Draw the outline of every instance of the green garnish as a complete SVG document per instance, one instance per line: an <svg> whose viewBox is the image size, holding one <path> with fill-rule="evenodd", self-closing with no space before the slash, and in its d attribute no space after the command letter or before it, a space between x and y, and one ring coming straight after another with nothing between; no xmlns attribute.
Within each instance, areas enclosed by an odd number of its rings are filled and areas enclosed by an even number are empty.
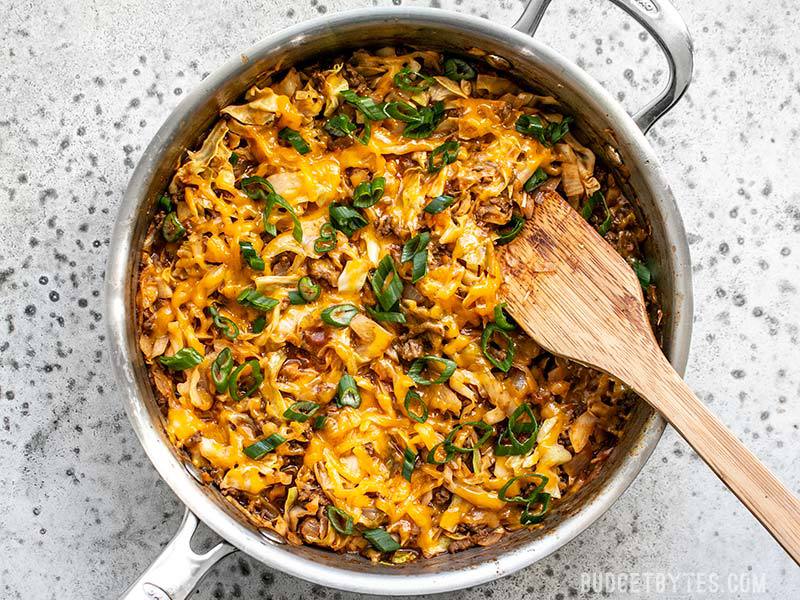
<svg viewBox="0 0 800 600"><path fill-rule="evenodd" d="M504 372L508 372L511 368L515 352L515 345L508 333L501 328L495 323L491 323L486 326L481 337L481 348L484 355L490 363L499 369ZM495 334L499 335L505 343L505 356L501 359L496 358L494 350L491 345L494 339Z"/></svg>
<svg viewBox="0 0 800 600"><path fill-rule="evenodd" d="M352 517L342 510L332 505L328 505L326 510L328 520L333 528L339 533L345 535L352 535L354 531L354 523Z"/></svg>
<svg viewBox="0 0 800 600"><path fill-rule="evenodd" d="M513 214L506 229L500 230L498 238L495 241L497 245L504 245L509 243L515 239L522 230L525 224L525 219L519 215Z"/></svg>
<svg viewBox="0 0 800 600"><path fill-rule="evenodd" d="M613 218L611 211L609 209L602 191L598 190L589 198L581 210L581 214L585 220L589 221L594 212L595 208L598 204L602 204L604 211L604 219L598 227L597 230L600 235L603 236L609 231L612 224Z"/></svg>
<svg viewBox="0 0 800 600"><path fill-rule="evenodd" d="M251 326L251 330L253 333L260 334L264 329L266 325L266 316L260 315L252 322Z"/></svg>
<svg viewBox="0 0 800 600"><path fill-rule="evenodd" d="M323 428L327 417L324 413L316 416L312 422L312 430L319 430Z"/></svg>
<svg viewBox="0 0 800 600"><path fill-rule="evenodd" d="M402 133L404 137L412 139L420 139L430 136L436 129L444 118L444 102L438 101L429 107L424 107L417 110L418 118L412 122L408 122Z"/></svg>
<svg viewBox="0 0 800 600"><path fill-rule="evenodd" d="M352 203L354 207L361 208L368 208L376 204L384 196L385 181L385 177L376 177L370 182L363 182L357 185L354 191Z"/></svg>
<svg viewBox="0 0 800 600"><path fill-rule="evenodd" d="M398 310L388 311L381 311L374 309L371 307L366 307L366 311L373 320L381 322L387 322L401 324L406 324L406 318L404 314Z"/></svg>
<svg viewBox="0 0 800 600"><path fill-rule="evenodd" d="M258 271L263 271L265 268L265 261L259 256L250 242L239 242L239 243L241 255L252 269Z"/></svg>
<svg viewBox="0 0 800 600"><path fill-rule="evenodd" d="M393 77L394 84L401 90L416 93L426 91L434 82L433 78L407 68L403 68L397 73Z"/></svg>
<svg viewBox="0 0 800 600"><path fill-rule="evenodd" d="M508 428L499 436L495 451L495 456L523 455L528 454L532 449L536 442L538 431L538 424L531 408L529 404L522 404L511 415L508 420ZM525 442L521 442L517 436L521 434L529 434L528 438ZM527 415L528 421L519 422L519 420L523 415ZM505 439L509 439L509 444L503 444Z"/></svg>
<svg viewBox="0 0 800 600"><path fill-rule="evenodd" d="M232 152L229 157L228 161L234 168L237 164L239 159L239 155L235 152Z"/></svg>
<svg viewBox="0 0 800 600"><path fill-rule="evenodd" d="M235 368L230 376L228 386L228 391L230 395L234 400L238 401L250 396L258 390L263 380L263 378L258 359L251 359ZM242 391L239 384L239 380L246 368L250 368L250 376L252 383Z"/></svg>
<svg viewBox="0 0 800 600"><path fill-rule="evenodd" d="M355 408L359 407L361 403L361 397L355 381L353 377L347 373L344 373L339 382L337 388L337 404L342 407L347 406Z"/></svg>
<svg viewBox="0 0 800 600"><path fill-rule="evenodd" d="M336 231L330 222L324 222L320 228L320 236L315 240L314 247L314 251L318 254L323 254L331 251L336 247L337 241Z"/></svg>
<svg viewBox="0 0 800 600"><path fill-rule="evenodd" d="M428 157L427 166L428 173L434 173L440 171L446 165L451 164L457 160L460 146L458 141L454 140L448 140L430 152Z"/></svg>
<svg viewBox="0 0 800 600"><path fill-rule="evenodd" d="M551 146L560 141L569 131L569 124L574 120L568 116L563 117L561 122L545 122L542 118L537 115L522 115L515 121L515 129L519 132L533 137L545 146Z"/></svg>
<svg viewBox="0 0 800 600"><path fill-rule="evenodd" d="M395 305L400 300L403 289L403 284L398 274L393 260L390 255L386 255L379 263L377 268L371 279L371 285L378 302L384 311L391 311Z"/></svg>
<svg viewBox="0 0 800 600"><path fill-rule="evenodd" d="M161 230L164 239L168 242L174 242L186 234L186 230L179 220L175 212L170 212L165 217L162 223Z"/></svg>
<svg viewBox="0 0 800 600"><path fill-rule="evenodd" d="M310 418L320 409L320 405L314 402L308 401L299 401L294 403L288 408L283 413L284 418L302 423L307 421Z"/></svg>
<svg viewBox="0 0 800 600"><path fill-rule="evenodd" d="M244 448L243 451L248 457L254 460L260 459L268 453L273 451L287 440L279 434L275 433L266 438Z"/></svg>
<svg viewBox="0 0 800 600"><path fill-rule="evenodd" d="M218 393L223 393L228 389L229 380L234 364L232 353L229 347L225 347L217 356L213 362L210 369L212 381Z"/></svg>
<svg viewBox="0 0 800 600"><path fill-rule="evenodd" d="M322 321L327 324L339 328L343 328L347 327L355 316L359 311L355 305L347 303L345 304L334 305L324 309L320 315Z"/></svg>
<svg viewBox="0 0 800 600"><path fill-rule="evenodd" d="M296 305L306 304L314 301L319 298L321 291L321 287L308 276L302 276L298 283L298 289L289 292L288 297L291 304Z"/></svg>
<svg viewBox="0 0 800 600"><path fill-rule="evenodd" d="M448 78L455 81L470 80L477 78L477 72L468 62L458 58L451 57L444 60L444 75Z"/></svg>
<svg viewBox="0 0 800 600"><path fill-rule="evenodd" d="M421 423L423 423L427 420L429 413L429 409L426 403L422 399L420 394L411 388L405 395L404 406L407 416L414 421ZM421 409L421 413L419 414L413 411L411 405L416 403Z"/></svg>
<svg viewBox="0 0 800 600"><path fill-rule="evenodd" d="M543 520L545 515L549 508L551 497L549 493L540 492L535 502L528 503L520 516L520 523L523 525L530 525L539 523ZM537 504L541 505L538 511L532 512L530 507Z"/></svg>
<svg viewBox="0 0 800 600"><path fill-rule="evenodd" d="M330 222L333 228L342 232L349 238L358 230L366 226L367 222L366 218L356 209L348 205L336 203L332 203L329 207Z"/></svg>
<svg viewBox="0 0 800 600"><path fill-rule="evenodd" d="M227 339L232 340L236 339L240 332L238 327L235 322L228 318L221 315L215 306L209 306L207 309L212 318L214 324L222 333Z"/></svg>
<svg viewBox="0 0 800 600"><path fill-rule="evenodd" d="M427 464L440 465L447 464L453 457L456 451L447 446L443 440L435 445L428 452L426 460ZM445 456L441 461L436 457L436 453L440 448L444 448Z"/></svg>
<svg viewBox="0 0 800 600"><path fill-rule="evenodd" d="M547 180L548 176L546 172L539 166L534 173L526 180L523 187L525 192L531 192Z"/></svg>
<svg viewBox="0 0 800 600"><path fill-rule="evenodd" d="M513 477L502 486L498 492L498 498L502 501L510 503L519 503L526 504L535 501L537 497L543 490L549 479L548 477L538 473L531 473ZM507 497L506 494L511 485L518 480L523 480L530 478L534 478L538 479L538 483L533 490L529 492L527 496L519 496Z"/></svg>
<svg viewBox="0 0 800 600"><path fill-rule="evenodd" d="M269 222L270 215L274 206L277 205L288 212L293 222L293 237L298 243L302 243L302 227L295 210L283 197L276 193L272 185L264 178L257 176L252 176L242 180L241 184L241 188L247 196L256 201L264 201L263 218L264 230L268 233L273 236L277 235L277 229L274 223Z"/></svg>
<svg viewBox="0 0 800 600"><path fill-rule="evenodd" d="M157 207L167 213L174 212L174 204L170 197L166 194L162 194L157 201Z"/></svg>
<svg viewBox="0 0 800 600"><path fill-rule="evenodd" d="M482 421L471 421L457 424L447 436L444 441L445 448L450 452L469 453L481 447L494 433L494 428L490 425ZM458 431L465 427L471 427L475 430L480 430L484 432L472 446L466 447L457 446L452 442Z"/></svg>
<svg viewBox="0 0 800 600"><path fill-rule="evenodd" d="M379 121L385 118L382 107L371 98L360 96L351 90L342 90L339 94L345 101L355 107L368 119L372 121Z"/></svg>
<svg viewBox="0 0 800 600"><path fill-rule="evenodd" d="M431 214L436 214L440 213L452 205L454 201L454 197L447 195L440 195L435 198L423 208L424 212Z"/></svg>
<svg viewBox="0 0 800 600"><path fill-rule="evenodd" d="M494 312L494 322L497 327L504 331L511 331L515 329L515 325L509 321L504 311L507 305L505 302L495 305Z"/></svg>
<svg viewBox="0 0 800 600"><path fill-rule="evenodd" d="M194 348L186 347L179 350L174 354L170 356L160 356L158 359L161 364L171 370L184 370L192 368L196 366L202 362L203 356L197 352Z"/></svg>
<svg viewBox="0 0 800 600"><path fill-rule="evenodd" d="M410 482L411 478L415 465L417 457L417 453L410 449L411 448L406 448L404 452L404 459L402 469L402 474L405 479Z"/></svg>
<svg viewBox="0 0 800 600"><path fill-rule="evenodd" d="M366 539L377 549L382 552L393 552L400 549L400 545L387 531L381 528L365 530L362 535Z"/></svg>
<svg viewBox="0 0 800 600"><path fill-rule="evenodd" d="M302 155L309 153L311 149L307 142L303 138L299 132L287 127L285 127L279 131L278 136L280 139L290 143L297 152Z"/></svg>
<svg viewBox="0 0 800 600"><path fill-rule="evenodd" d="M442 384L449 380L456 368L456 363L449 359L437 356L430 355L426 355L414 360L409 368L408 375L413 381L419 385L426 385ZM434 363L442 366L442 370L435 379L428 379L423 376L423 371L430 365L427 363Z"/></svg>
<svg viewBox="0 0 800 600"><path fill-rule="evenodd" d="M279 304L279 301L273 298L264 295L253 288L247 288L240 292L236 299L239 304L246 307L252 308L266 312L272 309Z"/></svg>
<svg viewBox="0 0 800 600"><path fill-rule="evenodd" d="M642 262L636 259L633 259L631 265L632 268L636 274L642 287L647 288L650 284L652 279L652 275L650 269Z"/></svg>
<svg viewBox="0 0 800 600"><path fill-rule="evenodd" d="M343 113L339 113L330 118L323 126L328 133L335 137L344 137L356 132L357 126L351 120L349 116Z"/></svg>
<svg viewBox="0 0 800 600"><path fill-rule="evenodd" d="M422 231L404 244L402 249L401 262L412 262L412 277L411 282L415 283L427 274L427 262L428 254L427 249L430 239L430 231Z"/></svg>

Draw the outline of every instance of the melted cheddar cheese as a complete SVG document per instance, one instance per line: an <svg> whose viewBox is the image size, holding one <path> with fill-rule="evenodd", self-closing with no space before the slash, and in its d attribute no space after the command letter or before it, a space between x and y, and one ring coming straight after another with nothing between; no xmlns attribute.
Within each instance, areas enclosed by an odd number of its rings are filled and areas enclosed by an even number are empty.
<svg viewBox="0 0 800 600"><path fill-rule="evenodd" d="M555 140L518 131L519 116L537 116L543 125L567 126L553 98L528 93L509 80L483 70L460 82L449 79L441 54L382 49L374 53L358 51L341 62L266 76L240 103L223 109L216 124L173 174L164 211L159 212L143 250L137 300L141 348L163 404L167 433L199 470L258 526L270 528L294 543L307 543L397 562L490 543L519 526L525 505L507 499L530 492L525 476L538 473L542 486L530 511L580 485L598 468L620 433L630 406L629 393L609 377L546 354L518 328L508 334L514 349L507 370L495 366L504 349L482 347L482 333L497 317L498 292L502 283L497 242L514 215L532 216L536 192L525 185L534 174L543 175L540 185L563 192L576 208L602 188L607 205L588 210L593 222L612 220L607 238L626 256L636 258L645 234L611 175L596 167L594 154L566 130ZM420 115L438 105L442 114L426 136L404 135L408 124L391 117L372 119L341 94L347 89L374 103L403 102ZM236 400L227 387L218 392L210 372L223 351L230 351L234 366L257 360L263 379L252 392ZM402 296L392 311L403 314L404 323L381 320L374 312L380 299L373 287L376 269L389 256L402 283ZM383 193L374 205L356 210L365 223L349 234L336 222L330 205L350 205L357 186L383 178ZM502 455L494 450L520 407L527 407L539 425L525 452ZM447 359L454 369L445 382L425 385L411 367L423 354ZM429 232L424 275L413 283L412 261L402 261L402 247L421 232ZM323 319L326 307L353 304L357 314L342 328ZM191 348L200 361L184 369L165 369L160 359ZM361 532L381 527L401 548L389 551L371 545ZM346 374L352 377L361 399L357 406L343 404L337 387ZM265 200L244 183L254 177L285 202L265 211ZM320 289L319 297L301 304L290 301L304 276ZM240 301L241 292L249 289L276 302L265 312ZM291 419L291 407L302 400L319 406L311 420ZM247 448L276 434L284 442L256 459ZM342 115L356 128L344 136L330 130L329 120ZM177 219L185 233L165 241L162 220ZM248 242L265 265L260 270L245 259L239 244ZM458 142L451 160L432 168L445 142ZM409 392L418 393L427 418L404 406ZM349 531L331 524L331 506L353 522ZM324 253L317 245L328 222L338 227ZM211 310L238 329L238 336L225 336ZM446 195L452 200L442 211L425 210L433 200ZM426 74L413 80L416 90L397 83L408 72ZM285 134L292 130L306 146L297 146ZM480 435L490 427L491 435L479 446Z"/></svg>

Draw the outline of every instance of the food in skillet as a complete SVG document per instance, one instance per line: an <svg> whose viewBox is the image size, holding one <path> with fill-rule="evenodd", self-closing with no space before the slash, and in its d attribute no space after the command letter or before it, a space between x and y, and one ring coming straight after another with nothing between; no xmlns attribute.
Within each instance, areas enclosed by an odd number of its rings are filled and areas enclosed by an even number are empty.
<svg viewBox="0 0 800 600"><path fill-rule="evenodd" d="M188 153L161 199L142 254L137 298L140 345L164 411L168 435L194 466L257 526L272 529L294 544L306 543L396 563L497 542L506 532L542 522L552 503L596 475L619 438L636 397L610 377L546 353L514 324L497 301L502 279L497 254L533 214L538 190L555 189L562 193L637 270L657 320L659 315L649 272L641 261L640 246L647 236L614 177L574 135L572 119L560 113L556 99L532 94L474 62L427 51L359 51L338 61L271 76L248 91L242 103L227 107L197 150Z"/></svg>

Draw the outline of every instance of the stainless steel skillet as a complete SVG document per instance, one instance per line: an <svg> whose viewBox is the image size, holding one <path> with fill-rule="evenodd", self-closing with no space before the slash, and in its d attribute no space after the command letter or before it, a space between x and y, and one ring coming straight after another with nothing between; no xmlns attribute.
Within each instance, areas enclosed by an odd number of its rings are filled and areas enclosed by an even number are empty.
<svg viewBox="0 0 800 600"><path fill-rule="evenodd" d="M350 11L302 23L270 37L216 71L176 108L146 149L130 181L117 218L107 272L106 300L112 357L129 419L152 463L188 509L173 540L123 597L132 600L148 598L182 600L188 596L208 569L237 548L271 567L318 584L356 592L390 595L418 594L453 591L508 575L543 558L580 533L608 509L634 479L659 441L665 422L642 403L636 410L625 434L599 478L559 504L540 530L516 532L491 546L394 567L372 564L363 558L286 544L274 534L257 530L212 488L199 483L166 438L159 412L138 347L134 325L136 277L141 244L159 192L163 189L174 164L186 149L193 146L218 115L218 110L237 99L264 71L287 67L324 54L397 43L461 53L477 49L485 52L485 61L558 98L590 139L592 148L612 164L622 164L630 176L626 184L653 232L647 253L663 297L665 350L679 373L686 367L692 317L691 278L688 248L683 225L671 192L644 133L675 104L688 86L692 70L692 46L684 22L665 0L611 0L644 26L664 51L669 65L669 82L655 99L631 117L601 86L571 62L532 38L550 0L530 0L514 28L443 10L397 8ZM199 518L227 541L200 556L189 546Z"/></svg>

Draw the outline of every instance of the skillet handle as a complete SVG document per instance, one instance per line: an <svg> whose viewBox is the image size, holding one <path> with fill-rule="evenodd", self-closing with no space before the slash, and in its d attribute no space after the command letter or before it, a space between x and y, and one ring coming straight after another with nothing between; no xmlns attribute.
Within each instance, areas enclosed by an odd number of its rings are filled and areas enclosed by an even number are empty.
<svg viewBox="0 0 800 600"><path fill-rule="evenodd" d="M173 538L151 565L147 569L121 596L119 600L186 600L202 578L219 560L235 551L236 548L224 542L219 544L204 554L196 554L191 547L191 541L199 522L196 516L187 509L180 525Z"/></svg>
<svg viewBox="0 0 800 600"><path fill-rule="evenodd" d="M645 134L660 117L667 113L683 95L691 80L693 69L693 50L691 38L685 23L675 8L666 0L611 0L646 29L659 45L667 60L669 68L669 78L666 86L653 100L633 115L633 119ZM519 20L514 24L514 28L533 35L538 27L549 5L552 0L529 0Z"/></svg>

